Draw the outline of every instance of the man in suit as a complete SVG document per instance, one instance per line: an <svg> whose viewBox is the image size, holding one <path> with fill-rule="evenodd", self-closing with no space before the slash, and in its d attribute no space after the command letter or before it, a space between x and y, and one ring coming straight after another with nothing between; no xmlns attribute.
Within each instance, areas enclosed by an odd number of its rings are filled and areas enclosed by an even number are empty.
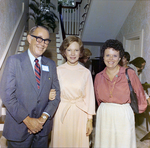
<svg viewBox="0 0 150 148"><path fill-rule="evenodd" d="M7 60L2 78L0 85L0 94L3 102L7 109L5 122L4 126L3 135L8 141L8 148L21 148L19 147L28 148L30 147L35 148L35 147L42 148L48 148L48 135L52 127L52 119L60 101L60 90L56 72L56 67L55 62L43 56L42 55L46 49L50 41L49 36L49 31L44 27L40 26L36 26L31 29L27 38L29 45L29 49L21 54L10 56ZM56 89L56 98L53 100L49 100L49 93L51 89ZM37 58L38 64L34 62ZM37 72L34 72L36 68Z"/></svg>

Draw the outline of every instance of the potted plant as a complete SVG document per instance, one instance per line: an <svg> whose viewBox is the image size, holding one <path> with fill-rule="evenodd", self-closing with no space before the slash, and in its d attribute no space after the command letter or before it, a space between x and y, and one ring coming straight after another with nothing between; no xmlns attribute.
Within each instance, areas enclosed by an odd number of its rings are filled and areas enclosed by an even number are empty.
<svg viewBox="0 0 150 148"><path fill-rule="evenodd" d="M32 0L30 4L29 3L29 8L30 8L32 12L29 13L29 15L28 19L30 19L34 21L35 25L38 25L45 26L50 29L52 29L53 33L54 32L57 26L56 23L57 20L58 22L58 17L56 15L52 10L51 12L51 9L55 10L56 9L55 5L50 2L51 3L45 3L41 0L41 2L40 3L35 0Z"/></svg>

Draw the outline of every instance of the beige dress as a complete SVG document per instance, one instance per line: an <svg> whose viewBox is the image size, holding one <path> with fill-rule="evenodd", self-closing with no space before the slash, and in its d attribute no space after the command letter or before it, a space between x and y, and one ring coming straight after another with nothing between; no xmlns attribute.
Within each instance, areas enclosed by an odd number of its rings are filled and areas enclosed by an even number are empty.
<svg viewBox="0 0 150 148"><path fill-rule="evenodd" d="M75 66L71 66L66 63L57 68L58 76L59 81L61 90L61 101L59 105L58 109L55 115L54 120L53 128L51 138L51 142L50 147L71 147L69 148L75 147L80 148L78 147L88 148L89 146L89 138L86 134L86 128L87 118L91 118L95 113L95 99L94 94L93 83L90 71L84 67L82 65L78 64Z"/></svg>

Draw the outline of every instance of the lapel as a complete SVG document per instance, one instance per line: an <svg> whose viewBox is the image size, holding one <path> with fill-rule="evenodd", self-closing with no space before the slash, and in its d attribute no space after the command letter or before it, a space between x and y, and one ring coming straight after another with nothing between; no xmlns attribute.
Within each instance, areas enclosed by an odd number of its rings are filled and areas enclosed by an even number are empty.
<svg viewBox="0 0 150 148"><path fill-rule="evenodd" d="M26 51L22 54L21 55L21 64L22 70L24 73L26 78L31 84L34 88L38 95L39 91L36 84L36 80L32 65L31 64L27 51Z"/></svg>
<svg viewBox="0 0 150 148"><path fill-rule="evenodd" d="M41 73L40 86L40 92L41 92L45 85L46 81L49 81L50 73L50 69L49 65L47 65L48 61L47 58L46 58L43 56L42 55L41 62ZM42 70L42 65L46 66L48 66L49 70L49 71L46 71Z"/></svg>
<svg viewBox="0 0 150 148"><path fill-rule="evenodd" d="M22 70L24 73L27 80L30 81L31 84L34 88L37 94L40 95L40 93L44 87L45 86L45 82L49 80L50 76L51 78L50 72L44 71L42 69L42 65L48 66L49 67L49 71L50 71L50 67L47 65L48 61L46 57L42 56L41 61L41 73L40 86L40 90L38 90L37 85L36 79L35 76L32 65L31 64L27 51L26 50L23 54L22 53L20 57L21 61L21 64Z"/></svg>

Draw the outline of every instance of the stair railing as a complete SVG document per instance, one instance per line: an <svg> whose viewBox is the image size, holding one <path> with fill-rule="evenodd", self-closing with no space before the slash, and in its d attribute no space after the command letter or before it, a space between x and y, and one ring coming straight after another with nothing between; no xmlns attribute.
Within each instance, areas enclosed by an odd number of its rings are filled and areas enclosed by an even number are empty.
<svg viewBox="0 0 150 148"><path fill-rule="evenodd" d="M62 6L60 3L59 8L59 14L61 29L62 34L62 38L65 39L66 37L66 35L73 35L78 36L82 37L81 36L85 22L89 7L91 0L81 0L80 2L76 2L74 7L70 6Z"/></svg>

